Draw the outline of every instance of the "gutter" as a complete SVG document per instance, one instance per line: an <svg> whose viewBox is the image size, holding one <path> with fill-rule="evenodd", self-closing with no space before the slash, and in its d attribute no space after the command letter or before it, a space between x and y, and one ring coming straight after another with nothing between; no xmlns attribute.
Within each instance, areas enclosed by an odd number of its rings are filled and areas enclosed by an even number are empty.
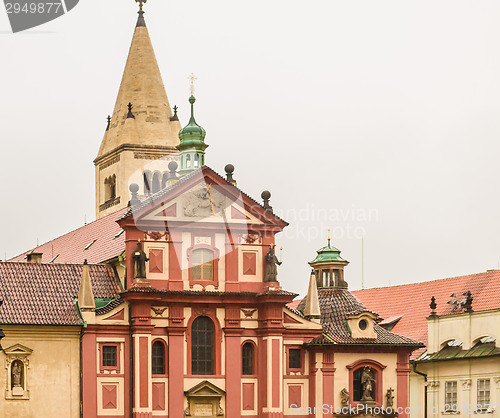
<svg viewBox="0 0 500 418"><path fill-rule="evenodd" d="M87 324L88 323L84 322L81 329L79 340L79 345L80 357L79 361L80 365L79 364L80 370L80 418L83 418L83 355L82 348L83 344L82 340L86 330Z"/></svg>
<svg viewBox="0 0 500 418"><path fill-rule="evenodd" d="M424 418L426 418L428 417L428 413L427 408L428 410L427 391L427 386L425 383L424 388ZM424 382L428 383L427 382L427 374L417 371L417 364L419 364L415 361L413 361L413 370L415 373L424 377Z"/></svg>

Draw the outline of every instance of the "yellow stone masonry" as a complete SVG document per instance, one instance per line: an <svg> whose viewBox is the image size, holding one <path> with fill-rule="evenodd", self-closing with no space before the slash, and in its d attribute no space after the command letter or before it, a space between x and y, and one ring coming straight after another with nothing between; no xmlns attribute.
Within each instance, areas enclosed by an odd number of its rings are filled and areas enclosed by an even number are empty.
<svg viewBox="0 0 500 418"><path fill-rule="evenodd" d="M152 45L146 26L136 26L109 129L105 133L98 155L94 162L96 167L96 217L99 218L125 207L130 199L128 188L132 178L139 181L140 187L142 174L146 168L143 166L153 159L177 152L176 147L179 142L178 134L181 128L179 120L171 120L173 116ZM109 192L105 191L105 180L116 177L115 199L109 199ZM128 118L128 103L132 103L132 113L135 118Z"/></svg>

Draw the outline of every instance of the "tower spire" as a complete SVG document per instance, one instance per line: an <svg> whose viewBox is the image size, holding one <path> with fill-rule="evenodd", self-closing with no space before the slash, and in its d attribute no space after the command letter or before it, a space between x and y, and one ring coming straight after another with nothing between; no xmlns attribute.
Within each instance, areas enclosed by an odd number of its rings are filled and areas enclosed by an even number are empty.
<svg viewBox="0 0 500 418"><path fill-rule="evenodd" d="M143 180L136 173L143 173L146 165L152 160L156 160L177 152L176 146L180 143L178 134L181 128L178 118L172 112L144 18L144 6L147 0L136 0L138 7L138 17L111 120L104 135L98 155L94 162L96 169L96 215L98 219L125 207L129 200L129 187L131 183L140 184L139 196L144 195ZM109 179L116 177L116 186L111 195L115 197L110 200ZM129 110L128 103L134 106ZM172 63L177 57L172 57Z"/></svg>

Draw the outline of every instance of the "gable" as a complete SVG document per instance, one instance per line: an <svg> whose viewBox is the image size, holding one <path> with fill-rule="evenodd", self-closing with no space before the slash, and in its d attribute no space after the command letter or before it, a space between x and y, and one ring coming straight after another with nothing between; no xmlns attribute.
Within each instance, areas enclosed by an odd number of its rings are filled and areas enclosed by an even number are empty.
<svg viewBox="0 0 500 418"><path fill-rule="evenodd" d="M201 182L170 200L166 199L160 206L141 216L140 220L147 221L160 221L169 223L174 222L180 222L184 223L188 222L219 223L229 223L263 225L263 221L259 219L246 208L241 197L235 199L233 195L228 195L225 190L224 186L216 185L212 185Z"/></svg>
<svg viewBox="0 0 500 418"><path fill-rule="evenodd" d="M12 346L3 350L4 351L6 355L16 355L20 356L25 355L25 356L30 355L33 351L33 350L27 347L20 344L16 344Z"/></svg>
<svg viewBox="0 0 500 418"><path fill-rule="evenodd" d="M225 394L225 391L219 388L213 384L208 381L204 381L196 385L184 393L190 397L195 397L197 396L202 397L206 397L215 396L219 397Z"/></svg>
<svg viewBox="0 0 500 418"><path fill-rule="evenodd" d="M201 223L210 225L219 224L225 225L230 224L244 226L249 225L259 228L273 227L273 229L282 229L288 224L235 187L205 165L202 169L197 170L182 178L175 184L159 192L130 209L122 219L133 218L136 224L157 224L163 228L165 224L172 225L178 223L184 226L188 223Z"/></svg>

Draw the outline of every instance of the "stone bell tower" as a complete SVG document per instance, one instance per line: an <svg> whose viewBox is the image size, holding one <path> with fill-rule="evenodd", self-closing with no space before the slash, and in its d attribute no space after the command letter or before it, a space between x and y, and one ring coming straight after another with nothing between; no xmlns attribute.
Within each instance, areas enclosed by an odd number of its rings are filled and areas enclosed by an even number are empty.
<svg viewBox="0 0 500 418"><path fill-rule="evenodd" d="M165 89L144 18L143 1L140 1L139 15L112 117L108 118L108 123L99 152L95 160L96 212L97 219L127 206L130 199L129 184L134 183L140 184L139 195L143 196L157 191L164 186L168 175L168 156L177 152L176 146L180 143L178 134L181 128L176 111L172 112ZM176 158L172 155L170 159Z"/></svg>

